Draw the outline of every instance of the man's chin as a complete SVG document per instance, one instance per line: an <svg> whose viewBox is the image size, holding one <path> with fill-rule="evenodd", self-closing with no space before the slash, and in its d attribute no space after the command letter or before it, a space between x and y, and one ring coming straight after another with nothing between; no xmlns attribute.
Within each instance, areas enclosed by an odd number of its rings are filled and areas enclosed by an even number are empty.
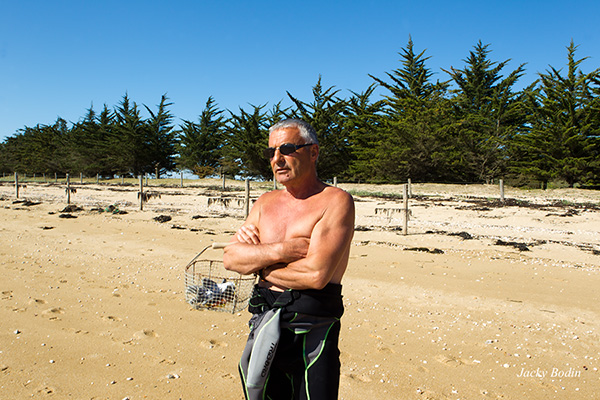
<svg viewBox="0 0 600 400"><path fill-rule="evenodd" d="M276 179L278 183L283 183L291 179L289 172L290 171L284 171L280 172L276 172L275 175L275 179Z"/></svg>

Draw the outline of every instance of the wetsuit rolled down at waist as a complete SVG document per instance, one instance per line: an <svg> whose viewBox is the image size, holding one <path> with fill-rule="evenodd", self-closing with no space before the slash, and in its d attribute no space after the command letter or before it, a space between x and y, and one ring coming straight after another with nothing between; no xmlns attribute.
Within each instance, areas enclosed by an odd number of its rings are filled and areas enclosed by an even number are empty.
<svg viewBox="0 0 600 400"><path fill-rule="evenodd" d="M278 292L256 285L249 304L249 311L253 314L249 323L251 330L240 363L240 373L245 390L246 399L281 398L290 398L290 393L297 399L336 399L339 385L340 365L338 343L340 327L340 319L344 311L341 292L342 285L329 283L324 289L292 290Z"/></svg>

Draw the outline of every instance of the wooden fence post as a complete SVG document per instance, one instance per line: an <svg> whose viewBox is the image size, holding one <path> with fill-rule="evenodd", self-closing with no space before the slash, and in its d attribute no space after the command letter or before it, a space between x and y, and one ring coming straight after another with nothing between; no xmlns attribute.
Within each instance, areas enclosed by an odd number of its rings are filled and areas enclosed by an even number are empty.
<svg viewBox="0 0 600 400"><path fill-rule="evenodd" d="M407 231L408 227L409 212L408 203L408 184L404 184L403 187L403 211L404 217L403 234L406 235L409 233Z"/></svg>
<svg viewBox="0 0 600 400"><path fill-rule="evenodd" d="M68 206L70 203L70 197L71 193L70 186L70 177L68 173L66 175L66 183L67 201Z"/></svg>
<svg viewBox="0 0 600 400"><path fill-rule="evenodd" d="M412 183L410 178L408 178L408 195L411 199L413 195L412 192Z"/></svg>
<svg viewBox="0 0 600 400"><path fill-rule="evenodd" d="M182 188L184 187L183 176L183 172L180 172L180 183Z"/></svg>
<svg viewBox="0 0 600 400"><path fill-rule="evenodd" d="M505 200L504 187L504 183L503 179L501 179L499 180L500 194L500 200L503 204Z"/></svg>
<svg viewBox="0 0 600 400"><path fill-rule="evenodd" d="M16 171L14 174L15 187L16 193L16 197L18 200L19 196L19 187L18 178L18 174Z"/></svg>
<svg viewBox="0 0 600 400"><path fill-rule="evenodd" d="M250 185L249 180L247 177L245 180L245 200L244 204L245 210L245 217L247 218L249 214L250 196Z"/></svg>
<svg viewBox="0 0 600 400"><path fill-rule="evenodd" d="M96 178L96 184L99 184L99 173L97 173Z"/></svg>
<svg viewBox="0 0 600 400"><path fill-rule="evenodd" d="M225 191L226 187L226 178L225 173L223 173L222 178L222 190Z"/></svg>
<svg viewBox="0 0 600 400"><path fill-rule="evenodd" d="M84 173L80 172L80 184L83 184L83 174Z"/></svg>
<svg viewBox="0 0 600 400"><path fill-rule="evenodd" d="M333 180L333 186L336 187L337 187L337 177L334 177Z"/></svg>
<svg viewBox="0 0 600 400"><path fill-rule="evenodd" d="M273 190L277 190L277 182L275 178L273 180Z"/></svg>
<svg viewBox="0 0 600 400"><path fill-rule="evenodd" d="M55 183L57 183L57 173L55 172L54 176L55 174Z"/></svg>
<svg viewBox="0 0 600 400"><path fill-rule="evenodd" d="M143 189L143 176L141 175L139 175L139 190L140 206L140 210L143 211L144 196Z"/></svg>

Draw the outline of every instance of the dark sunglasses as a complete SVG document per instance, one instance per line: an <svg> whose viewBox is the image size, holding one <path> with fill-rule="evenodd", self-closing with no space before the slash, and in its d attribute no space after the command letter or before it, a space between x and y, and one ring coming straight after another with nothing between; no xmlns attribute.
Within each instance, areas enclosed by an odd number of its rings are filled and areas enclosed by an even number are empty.
<svg viewBox="0 0 600 400"><path fill-rule="evenodd" d="M297 145L290 143L285 143L278 147L269 147L263 150L263 155L271 160L274 156L276 151L278 148L282 155L289 155L293 153L300 148L312 145L314 143L309 143Z"/></svg>

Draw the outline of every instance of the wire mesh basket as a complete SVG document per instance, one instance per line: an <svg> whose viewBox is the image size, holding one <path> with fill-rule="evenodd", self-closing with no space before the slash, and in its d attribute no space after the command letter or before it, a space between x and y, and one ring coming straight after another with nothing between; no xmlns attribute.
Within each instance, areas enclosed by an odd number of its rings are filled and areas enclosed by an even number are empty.
<svg viewBox="0 0 600 400"><path fill-rule="evenodd" d="M224 245L216 243L205 248L189 262L185 269L185 294L186 302L196 309L203 309L234 313L247 307L255 282L255 275L245 276L235 272L226 270L221 260L198 259L209 248L215 249L224 247Z"/></svg>

